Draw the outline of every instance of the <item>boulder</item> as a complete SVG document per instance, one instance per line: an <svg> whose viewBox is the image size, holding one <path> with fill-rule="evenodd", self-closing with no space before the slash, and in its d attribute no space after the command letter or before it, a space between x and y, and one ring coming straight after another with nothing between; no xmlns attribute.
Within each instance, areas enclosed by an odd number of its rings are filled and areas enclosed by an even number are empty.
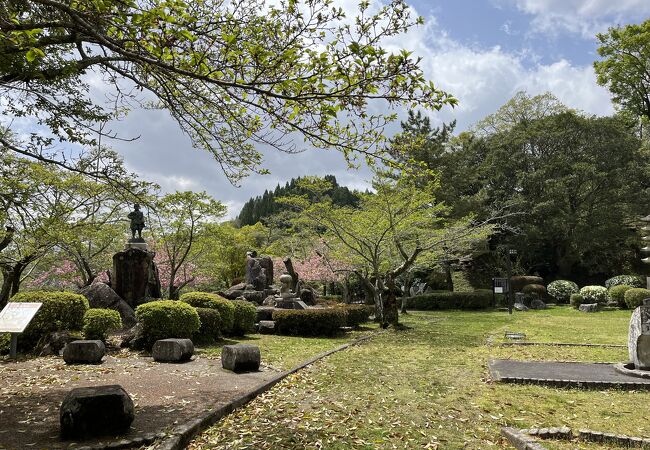
<svg viewBox="0 0 650 450"><path fill-rule="evenodd" d="M259 258L249 257L246 262L246 271L245 280L247 284L253 284L253 290L264 290L267 286L267 280L265 270L259 262Z"/></svg>
<svg viewBox="0 0 650 450"><path fill-rule="evenodd" d="M155 342L152 349L152 355L154 360L160 362L182 362L190 360L190 359L194 353L194 347L193 342L189 339L169 338L171 339L163 339Z"/></svg>
<svg viewBox="0 0 650 450"><path fill-rule="evenodd" d="M143 335L143 326L139 323L125 332L120 343L120 347L125 348L129 348L137 350L144 350L147 344L146 340Z"/></svg>
<svg viewBox="0 0 650 450"><path fill-rule="evenodd" d="M634 364L634 368L638 370L650 370L650 300L644 300L644 304L636 308L632 315L629 326L628 342L629 360Z"/></svg>
<svg viewBox="0 0 650 450"><path fill-rule="evenodd" d="M266 297L262 303L263 306L274 306L275 304L275 297L274 295L270 295Z"/></svg>
<svg viewBox="0 0 650 450"><path fill-rule="evenodd" d="M547 308L547 305L541 300L536 298L531 301L531 308L536 310L545 309Z"/></svg>
<svg viewBox="0 0 650 450"><path fill-rule="evenodd" d="M268 256L262 256L256 258L260 266L264 269L265 279L265 288L269 288L273 284L274 278L274 270L272 258Z"/></svg>
<svg viewBox="0 0 650 450"><path fill-rule="evenodd" d="M527 306L522 303L516 302L513 306L515 310L520 311L528 311L529 309Z"/></svg>
<svg viewBox="0 0 650 450"><path fill-rule="evenodd" d="M134 419L134 404L127 392L120 385L99 386L76 388L70 391L63 400L60 409L60 418L61 434L64 439L85 438L108 435L118 435L128 432L131 424Z"/></svg>
<svg viewBox="0 0 650 450"><path fill-rule="evenodd" d="M43 339L39 343L37 347L42 349L39 356L59 355L62 349L69 343L79 339L79 336L72 335L69 331L57 331L49 334Z"/></svg>
<svg viewBox="0 0 650 450"><path fill-rule="evenodd" d="M66 345L63 351L63 358L66 364L99 364L105 354L105 344L100 340L76 340Z"/></svg>
<svg viewBox="0 0 650 450"><path fill-rule="evenodd" d="M246 283L241 283L231 286L228 290L218 292L218 294L227 299L232 300L242 296L244 291L246 288Z"/></svg>
<svg viewBox="0 0 650 450"><path fill-rule="evenodd" d="M259 306L255 309L257 310L256 322L264 321L268 321L272 320L272 316L273 312L275 309L274 307L266 306Z"/></svg>
<svg viewBox="0 0 650 450"><path fill-rule="evenodd" d="M307 305L315 305L316 303L316 296L313 290L309 289L302 289L300 292L300 300L306 304Z"/></svg>
<svg viewBox="0 0 650 450"><path fill-rule="evenodd" d="M272 320L263 320L258 322L258 330L260 334L274 334L275 332L275 322Z"/></svg>
<svg viewBox="0 0 650 450"><path fill-rule="evenodd" d="M120 314L124 328L128 328L133 327L137 322L133 308L118 295L111 287L104 283L100 282L96 282L82 289L78 292L88 299L91 308L100 308L116 310Z"/></svg>
<svg viewBox="0 0 650 450"><path fill-rule="evenodd" d="M250 302L252 302L258 304L258 305L263 303L264 297L264 291L243 291L241 297Z"/></svg>
<svg viewBox="0 0 650 450"><path fill-rule="evenodd" d="M156 299L161 298L161 285L158 270L153 260L155 253L136 248L128 248L127 250L116 253L113 257L112 286L117 295L121 298L132 308L144 303L149 299Z"/></svg>
<svg viewBox="0 0 650 450"><path fill-rule="evenodd" d="M589 304L583 304L579 305L579 311L586 312L597 312L599 309L599 304L597 303L591 303Z"/></svg>
<svg viewBox="0 0 650 450"><path fill-rule="evenodd" d="M303 310L308 309L308 306L302 301L294 298L289 299L279 299L275 301L276 308L287 309L292 309Z"/></svg>
<svg viewBox="0 0 650 450"><path fill-rule="evenodd" d="M237 373L255 371L259 370L261 358L259 347L251 344L237 344L233 345L226 345L222 347L222 352L221 356L223 368Z"/></svg>

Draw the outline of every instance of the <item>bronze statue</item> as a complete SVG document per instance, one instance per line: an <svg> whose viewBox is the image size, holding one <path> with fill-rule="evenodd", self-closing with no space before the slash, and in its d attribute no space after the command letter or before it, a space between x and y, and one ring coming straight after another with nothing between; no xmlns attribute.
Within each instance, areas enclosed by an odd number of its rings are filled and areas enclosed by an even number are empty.
<svg viewBox="0 0 650 450"><path fill-rule="evenodd" d="M144 215L140 210L140 205L136 203L134 206L134 211L130 212L127 217L130 219L130 227L132 234L132 239L135 239L135 234L137 230L138 235L138 239L142 239L141 233L143 228L145 227Z"/></svg>

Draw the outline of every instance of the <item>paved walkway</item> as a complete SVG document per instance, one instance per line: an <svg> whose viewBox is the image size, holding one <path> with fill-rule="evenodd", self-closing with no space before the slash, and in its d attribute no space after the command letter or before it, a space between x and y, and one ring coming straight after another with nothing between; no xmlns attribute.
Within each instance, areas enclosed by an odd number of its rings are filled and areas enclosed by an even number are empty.
<svg viewBox="0 0 650 450"><path fill-rule="evenodd" d="M594 363L562 362L542 362L503 360L489 360L489 367L493 380L510 383L532 383L559 386L603 388L613 387L650 390L650 379L640 378L623 374L615 370L614 364Z"/></svg>

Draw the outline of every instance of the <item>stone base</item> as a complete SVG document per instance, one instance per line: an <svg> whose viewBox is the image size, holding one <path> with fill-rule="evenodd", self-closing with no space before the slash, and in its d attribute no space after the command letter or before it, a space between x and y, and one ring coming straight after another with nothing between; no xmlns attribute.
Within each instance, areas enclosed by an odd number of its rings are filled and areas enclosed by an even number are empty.
<svg viewBox="0 0 650 450"><path fill-rule="evenodd" d="M634 363L619 363L614 366L616 371L626 375L637 377L641 378L650 379L650 370L635 369Z"/></svg>
<svg viewBox="0 0 650 450"><path fill-rule="evenodd" d="M92 437L106 435L117 435L128 432L130 426L134 419L134 405L132 399L121 386L116 385L77 388L70 391L64 399L60 408L60 416L61 434L64 439Z"/></svg>
<svg viewBox="0 0 650 450"><path fill-rule="evenodd" d="M276 299L275 304L275 308L288 309L294 309L301 310L308 309L308 307L305 303L300 300L296 299Z"/></svg>
<svg viewBox="0 0 650 450"><path fill-rule="evenodd" d="M180 339L173 338L155 341L152 350L153 359L158 362L182 362L189 361L194 353L194 347L193 342L189 339Z"/></svg>
<svg viewBox="0 0 650 450"><path fill-rule="evenodd" d="M63 351L63 358L66 364L100 364L105 353L105 344L100 340L76 340L66 345Z"/></svg>
<svg viewBox="0 0 650 450"><path fill-rule="evenodd" d="M128 250L134 248L145 251L148 251L148 246L146 242L127 242L125 246L125 250Z"/></svg>
<svg viewBox="0 0 650 450"><path fill-rule="evenodd" d="M224 369L239 373L240 372L248 372L260 370L259 369L261 358L260 350L258 346L247 344L238 344L234 345L226 345L222 347L222 353L221 357L222 361L222 366Z"/></svg>

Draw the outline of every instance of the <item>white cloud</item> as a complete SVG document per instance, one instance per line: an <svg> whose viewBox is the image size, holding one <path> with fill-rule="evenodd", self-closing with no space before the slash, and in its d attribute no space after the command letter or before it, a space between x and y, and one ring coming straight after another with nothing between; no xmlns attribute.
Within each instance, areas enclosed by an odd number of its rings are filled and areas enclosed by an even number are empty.
<svg viewBox="0 0 650 450"><path fill-rule="evenodd" d="M534 30L546 33L555 34L564 31L581 34L584 38L593 38L596 33L604 31L610 26L637 21L650 14L650 1L646 0L498 0L498 4L513 4L524 13L534 16L532 23Z"/></svg>

